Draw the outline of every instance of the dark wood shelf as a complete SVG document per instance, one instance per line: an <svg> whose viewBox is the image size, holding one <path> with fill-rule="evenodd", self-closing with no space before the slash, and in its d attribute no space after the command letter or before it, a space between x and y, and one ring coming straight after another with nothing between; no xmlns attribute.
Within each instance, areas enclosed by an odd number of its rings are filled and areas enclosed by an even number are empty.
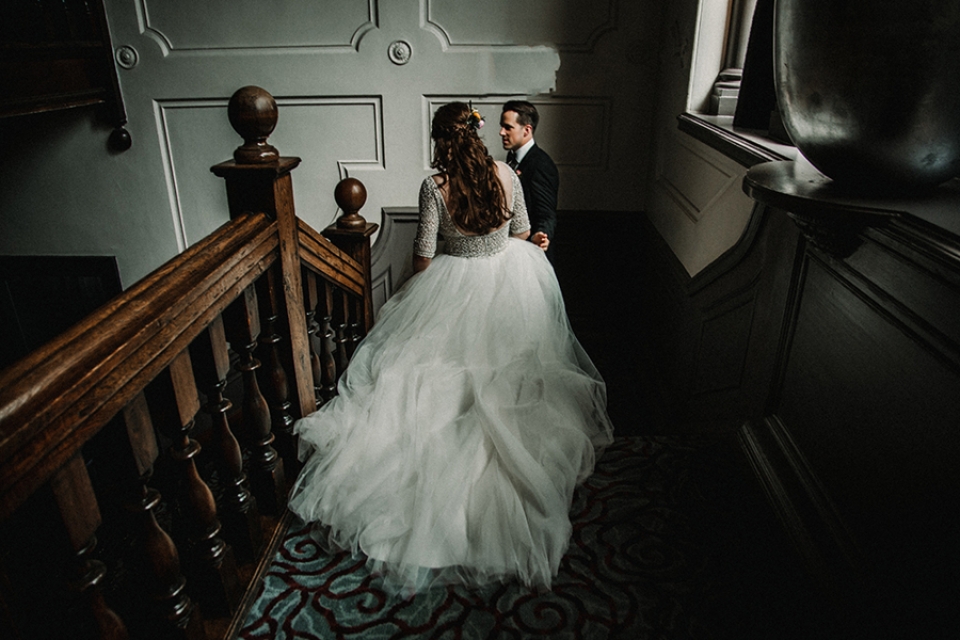
<svg viewBox="0 0 960 640"><path fill-rule="evenodd" d="M127 121L113 58L113 50L102 0L87 2L67 2L52 0L5 0L0 13L0 85L4 88L0 101L0 117L8 117L95 105L104 106L102 116L119 130Z"/></svg>
<svg viewBox="0 0 960 640"><path fill-rule="evenodd" d="M40 42L0 42L0 55L10 58L20 55L30 55L67 52L72 53L85 50L98 51L104 49L105 43L100 40L64 40L60 41Z"/></svg>
<svg viewBox="0 0 960 640"><path fill-rule="evenodd" d="M935 188L918 193L880 195L864 193L837 183L819 172L806 161L776 161L756 165L749 169L744 179L743 188L746 194L761 203L787 211L798 216L839 219L864 216L876 219L909 217L960 238L960 179L955 178Z"/></svg>

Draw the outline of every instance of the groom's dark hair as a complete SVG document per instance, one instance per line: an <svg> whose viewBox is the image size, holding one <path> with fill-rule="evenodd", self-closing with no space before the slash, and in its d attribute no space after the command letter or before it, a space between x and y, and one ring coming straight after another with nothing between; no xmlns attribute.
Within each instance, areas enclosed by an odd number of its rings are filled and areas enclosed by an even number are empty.
<svg viewBox="0 0 960 640"><path fill-rule="evenodd" d="M521 126L532 125L533 132L536 130L539 120L539 115L535 106L531 102L520 100L510 100L503 105L502 112L512 111L517 114L517 121Z"/></svg>

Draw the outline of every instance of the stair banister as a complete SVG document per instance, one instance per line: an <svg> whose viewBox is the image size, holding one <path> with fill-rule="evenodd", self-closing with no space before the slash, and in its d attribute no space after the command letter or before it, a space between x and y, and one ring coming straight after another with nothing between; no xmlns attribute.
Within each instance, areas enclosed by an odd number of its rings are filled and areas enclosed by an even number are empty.
<svg viewBox="0 0 960 640"><path fill-rule="evenodd" d="M285 527L286 488L293 477L291 422L326 400L357 342L373 323L370 298L370 238L377 227L359 217L361 183L352 179L338 187L337 204L363 222L317 232L295 216L291 173L300 159L283 157L266 141L278 118L275 100L264 90L245 86L230 99L229 119L244 140L232 159L211 169L226 180L230 220L44 346L0 372L0 551L0 637L29 637L66 611L81 618L74 629L76 637L140 638L146 630L170 638L227 638L235 635ZM60 540L35 551L30 543L38 529ZM49 594L67 591L67 581L77 602L54 602ZM23 613L15 604L32 600L47 609ZM47 598L31 597L32 589L43 589ZM287 453L287 470L274 445Z"/></svg>

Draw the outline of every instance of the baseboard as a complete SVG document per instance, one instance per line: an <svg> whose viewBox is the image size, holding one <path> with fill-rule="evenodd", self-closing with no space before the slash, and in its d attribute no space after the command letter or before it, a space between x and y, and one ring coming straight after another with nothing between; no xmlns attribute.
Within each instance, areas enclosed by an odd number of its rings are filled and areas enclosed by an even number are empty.
<svg viewBox="0 0 960 640"><path fill-rule="evenodd" d="M285 510L279 519L264 518L265 523L273 527L266 544L260 554L259 559L247 584L236 611L224 629L216 628L212 629L208 628L208 634L213 631L213 636L226 640L233 640L237 638L251 609L260 593L260 589L267 572L270 568L284 539L292 524L297 518L291 511Z"/></svg>
<svg viewBox="0 0 960 640"><path fill-rule="evenodd" d="M419 218L417 207L393 207L382 209L381 228L376 241L371 249L371 290L374 312L377 313L387 299L413 274L412 263L412 250Z"/></svg>
<svg viewBox="0 0 960 640"><path fill-rule="evenodd" d="M843 593L860 580L863 564L854 542L833 504L816 475L790 436L789 431L777 415L771 415L760 420L745 422L738 432L740 446L773 509L811 576L829 593Z"/></svg>

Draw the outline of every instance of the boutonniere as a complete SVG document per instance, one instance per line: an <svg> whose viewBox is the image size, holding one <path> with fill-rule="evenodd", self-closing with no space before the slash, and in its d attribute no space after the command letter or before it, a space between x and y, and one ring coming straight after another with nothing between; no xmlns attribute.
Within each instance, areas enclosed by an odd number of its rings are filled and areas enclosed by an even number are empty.
<svg viewBox="0 0 960 640"><path fill-rule="evenodd" d="M515 172L518 177L520 176L522 172L518 169L516 169Z"/></svg>

